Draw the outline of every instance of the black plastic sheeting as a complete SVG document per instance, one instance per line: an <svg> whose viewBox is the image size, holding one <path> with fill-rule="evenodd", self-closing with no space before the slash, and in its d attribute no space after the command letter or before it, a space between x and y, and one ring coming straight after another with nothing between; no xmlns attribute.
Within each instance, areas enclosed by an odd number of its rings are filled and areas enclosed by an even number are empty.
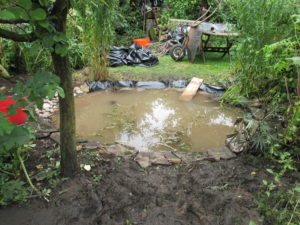
<svg viewBox="0 0 300 225"><path fill-rule="evenodd" d="M144 47L140 47L137 43L133 44L128 48L111 46L110 48L110 52L108 57L109 61L109 66L114 67L127 65L128 66L134 66L138 65L146 67L148 67L156 65L159 63L158 59L156 56L152 55L150 50Z"/></svg>
<svg viewBox="0 0 300 225"><path fill-rule="evenodd" d="M171 39L179 41L181 43L183 43L185 35L184 34L184 33L188 33L189 27L190 26L184 25L178 25L173 31L168 33L168 40L172 40Z"/></svg>
<svg viewBox="0 0 300 225"><path fill-rule="evenodd" d="M116 81L112 82L106 81L98 81L87 83L89 87L90 92L101 91L108 90L114 87L121 88L136 88L153 89L174 88L185 88L189 83L189 81L185 80L178 80L176 81ZM222 96L225 92L226 90L222 87L206 84L202 84L198 90L203 91L216 96Z"/></svg>

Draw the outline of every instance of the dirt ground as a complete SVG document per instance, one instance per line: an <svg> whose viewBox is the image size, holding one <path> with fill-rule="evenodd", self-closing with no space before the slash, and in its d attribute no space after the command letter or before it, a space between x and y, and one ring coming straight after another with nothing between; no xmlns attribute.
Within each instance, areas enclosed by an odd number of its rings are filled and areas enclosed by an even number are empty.
<svg viewBox="0 0 300 225"><path fill-rule="evenodd" d="M170 166L152 166L147 169L141 169L131 156L126 159L108 155L98 155L96 150L85 150L80 152L79 157L80 164L89 163L93 165L91 171L83 171L74 179L65 181L56 187L50 198L50 203L38 198L22 205L12 205L5 208L0 208L0 225L94 225L98 224L105 225L196 225L248 225L251 219L259 223L259 214L256 208L255 199L262 187L261 180L268 178L266 174L259 163L252 164L257 160L242 156L232 160L212 162L208 161L201 161L191 164L182 164ZM42 139L37 145L38 150L34 150L27 161L28 169L32 175L36 164L47 164L48 159L43 156L47 150L53 149L54 143ZM102 175L102 179L95 181L92 176Z"/></svg>

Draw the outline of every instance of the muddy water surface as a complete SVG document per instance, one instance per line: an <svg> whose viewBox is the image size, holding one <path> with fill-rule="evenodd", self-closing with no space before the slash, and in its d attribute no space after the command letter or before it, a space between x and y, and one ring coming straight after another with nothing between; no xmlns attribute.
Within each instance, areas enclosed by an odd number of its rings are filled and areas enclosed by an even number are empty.
<svg viewBox="0 0 300 225"><path fill-rule="evenodd" d="M181 93L175 90L149 90L140 92L136 90L124 91L97 92L76 98L76 124L77 134L90 140L96 140L105 143L119 142L135 148L140 151L157 150L175 150L182 151L203 152L209 149L224 146L224 142L227 135L233 132L233 128L234 122L239 112L235 109L225 109L220 107L218 103L209 96L199 94L190 102L183 102L178 99Z"/></svg>

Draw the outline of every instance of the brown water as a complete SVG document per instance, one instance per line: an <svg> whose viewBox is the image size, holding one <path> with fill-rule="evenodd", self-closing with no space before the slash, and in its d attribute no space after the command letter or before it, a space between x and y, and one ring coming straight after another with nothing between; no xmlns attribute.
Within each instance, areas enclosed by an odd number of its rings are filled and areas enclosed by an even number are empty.
<svg viewBox="0 0 300 225"><path fill-rule="evenodd" d="M118 142L135 148L140 151L157 150L176 150L181 151L204 152L210 149L224 146L226 135L232 133L235 120L238 115L238 110L221 108L218 103L209 96L197 94L191 102L183 102L178 99L181 93L173 89L174 90L149 90L140 92L136 90L124 91L97 92L76 98L76 129L78 135L88 139L108 143Z"/></svg>

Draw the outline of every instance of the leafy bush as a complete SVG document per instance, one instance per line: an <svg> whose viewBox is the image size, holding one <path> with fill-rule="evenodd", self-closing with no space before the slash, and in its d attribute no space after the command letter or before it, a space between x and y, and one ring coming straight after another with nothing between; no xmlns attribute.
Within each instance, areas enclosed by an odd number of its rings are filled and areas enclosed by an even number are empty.
<svg viewBox="0 0 300 225"><path fill-rule="evenodd" d="M25 125L17 125L8 121L8 120L4 113L0 113L0 182L0 205L5 205L13 201L23 201L29 192L23 181L20 180L22 170L32 189L36 191L29 177L24 164L24 156L27 155L31 148L28 144L34 139L32 128ZM60 96L64 97L64 92L59 86L59 78L51 73L47 72L39 72L28 79L25 85L18 83L14 89L14 93L17 93L11 98L14 100L18 100L18 102L10 106L8 110L9 115L13 115L16 113L16 109L20 107L26 107L29 118L33 118L33 107L32 103L34 103L41 109L43 104L43 100L47 95L50 99L54 97L56 90ZM6 99L6 97L0 93L0 100ZM27 99L22 99L25 95Z"/></svg>

